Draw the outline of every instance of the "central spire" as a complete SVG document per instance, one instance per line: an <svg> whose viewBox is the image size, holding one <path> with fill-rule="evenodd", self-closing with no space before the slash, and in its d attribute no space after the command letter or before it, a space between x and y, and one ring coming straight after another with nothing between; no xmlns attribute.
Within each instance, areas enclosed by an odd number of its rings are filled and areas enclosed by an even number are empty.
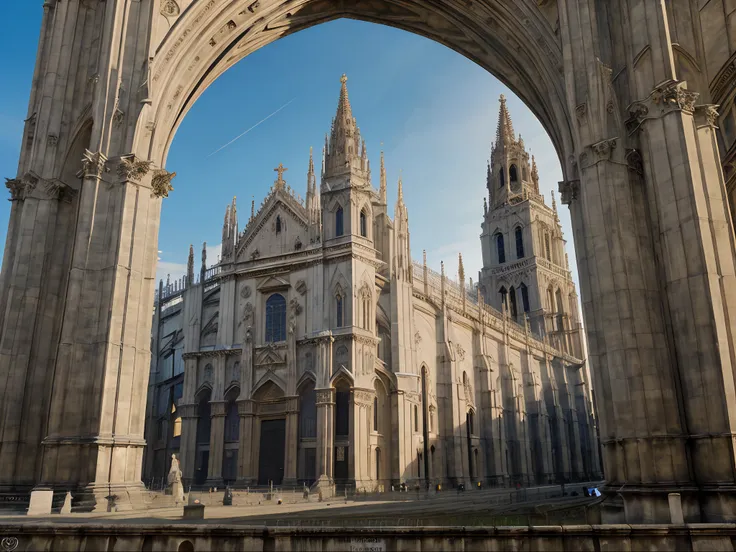
<svg viewBox="0 0 736 552"><path fill-rule="evenodd" d="M344 73L341 78L341 87L336 114L333 120L326 156L326 176L332 176L349 172L353 169L367 171L365 144L361 142L360 132L353 116L347 89L347 77Z"/></svg>

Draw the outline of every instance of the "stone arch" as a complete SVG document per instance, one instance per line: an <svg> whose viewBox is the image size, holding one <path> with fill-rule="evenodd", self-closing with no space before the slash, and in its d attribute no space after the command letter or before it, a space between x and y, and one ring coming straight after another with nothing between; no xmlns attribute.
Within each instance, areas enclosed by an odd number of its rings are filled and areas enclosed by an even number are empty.
<svg viewBox="0 0 736 552"><path fill-rule="evenodd" d="M317 0L259 2L255 4L250 0L235 1L228 9L212 10L206 0L194 0L179 17L157 46L158 53L151 65L148 93L151 103L141 110L132 147L142 152L150 142L150 155L158 165L163 166L176 130L190 108L207 87L229 68L249 54L280 38L318 24L343 17L390 25L437 41L475 62L509 86L530 108L548 132L561 160L573 144L572 127L565 96L562 50L548 22L538 9L507 10L493 4L486 5L485 23L481 23L470 4L452 3L439 9L423 2L409 5L393 0L365 3L342 3ZM150 120L157 121L153 133L146 133L146 124Z"/></svg>
<svg viewBox="0 0 736 552"><path fill-rule="evenodd" d="M278 376L270 371L264 375L253 388L252 397L256 400L261 400L268 395L276 398L284 397L287 387L286 383Z"/></svg>

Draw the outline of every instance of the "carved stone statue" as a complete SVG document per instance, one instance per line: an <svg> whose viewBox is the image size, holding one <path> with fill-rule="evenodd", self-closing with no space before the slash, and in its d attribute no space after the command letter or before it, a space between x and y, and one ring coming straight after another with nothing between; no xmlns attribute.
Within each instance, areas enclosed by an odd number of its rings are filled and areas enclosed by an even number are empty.
<svg viewBox="0 0 736 552"><path fill-rule="evenodd" d="M182 481L182 472L179 465L179 462L175 454L172 454L172 458L171 467L168 476L168 485L170 486L172 494L177 505L184 502L184 493Z"/></svg>

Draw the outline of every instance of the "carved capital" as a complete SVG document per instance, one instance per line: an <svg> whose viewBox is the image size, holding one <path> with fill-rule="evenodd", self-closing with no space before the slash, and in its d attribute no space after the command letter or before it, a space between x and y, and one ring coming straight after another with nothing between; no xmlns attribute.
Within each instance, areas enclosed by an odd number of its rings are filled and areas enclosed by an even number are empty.
<svg viewBox="0 0 736 552"><path fill-rule="evenodd" d="M680 110L691 113L694 111L695 103L699 95L698 93L687 90L685 82L681 81L670 80L663 83L656 87L650 95L652 103L659 106L665 111Z"/></svg>
<svg viewBox="0 0 736 552"><path fill-rule="evenodd" d="M357 405L361 407L369 407L373 405L373 400L376 393L368 391L362 390L353 390L353 402Z"/></svg>
<svg viewBox="0 0 736 552"><path fill-rule="evenodd" d="M253 416L255 412L255 404L253 400L247 399L239 399L236 401L238 408L238 413L240 417L247 416Z"/></svg>
<svg viewBox="0 0 736 552"><path fill-rule="evenodd" d="M696 107L694 113L696 123L697 127L706 126L717 128L717 122L719 114L717 108L720 106L712 104L705 104Z"/></svg>
<svg viewBox="0 0 736 552"><path fill-rule="evenodd" d="M176 172L170 173L164 169L154 170L151 186L152 188L152 196L161 198L168 197L169 192L173 190L171 182L176 175Z"/></svg>
<svg viewBox="0 0 736 552"><path fill-rule="evenodd" d="M182 419L193 418L198 418L198 404L182 404L177 406L177 410L181 415Z"/></svg>
<svg viewBox="0 0 736 552"><path fill-rule="evenodd" d="M44 184L45 192L48 198L66 202L69 203L78 195L78 191L58 180L56 180L47 182Z"/></svg>
<svg viewBox="0 0 736 552"><path fill-rule="evenodd" d="M334 396L334 390L330 388L331 389L316 389L316 405L326 405L334 403L333 394Z"/></svg>
<svg viewBox="0 0 736 552"><path fill-rule="evenodd" d="M569 206L573 201L577 199L580 187L580 180L571 180L569 181L562 181L558 183L558 190L560 193L562 203Z"/></svg>
<svg viewBox="0 0 736 552"><path fill-rule="evenodd" d="M167 17L176 17L180 14L180 10L179 6L175 0L161 0L161 4L160 13Z"/></svg>
<svg viewBox="0 0 736 552"><path fill-rule="evenodd" d="M221 417L225 417L226 413L226 402L222 401L211 401L209 402L211 410L210 412L211 418Z"/></svg>
<svg viewBox="0 0 736 552"><path fill-rule="evenodd" d="M82 165L82 170L77 174L81 178L101 178L104 173L109 171L106 165L108 158L100 152L92 152L86 149L81 161Z"/></svg>
<svg viewBox="0 0 736 552"><path fill-rule="evenodd" d="M580 164L582 168L589 167L603 161L607 161L611 159L613 152L616 148L617 144L617 138L613 138L609 139L606 139L586 147L580 157Z"/></svg>
<svg viewBox="0 0 736 552"><path fill-rule="evenodd" d="M118 175L124 180L139 181L149 172L152 162L141 160L134 155L120 157L117 171Z"/></svg>
<svg viewBox="0 0 736 552"><path fill-rule="evenodd" d="M660 117L674 111L683 111L687 113L693 113L699 94L688 90L684 81L670 80L660 84L643 100L633 102L628 108L630 116L626 123L629 134L633 134L641 129L642 125L647 119Z"/></svg>

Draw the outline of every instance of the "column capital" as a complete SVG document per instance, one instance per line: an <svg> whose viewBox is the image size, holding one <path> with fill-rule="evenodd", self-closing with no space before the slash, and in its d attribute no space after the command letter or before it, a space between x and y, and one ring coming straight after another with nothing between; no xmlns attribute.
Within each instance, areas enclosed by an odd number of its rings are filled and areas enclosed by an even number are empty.
<svg viewBox="0 0 736 552"><path fill-rule="evenodd" d="M33 191L39 182L39 178L30 173L26 173L23 177L12 179L6 178L6 186L10 192L11 196L10 201L21 201L26 199Z"/></svg>
<svg viewBox="0 0 736 552"><path fill-rule="evenodd" d="M611 138L605 139L585 147L580 155L580 168L583 169L593 166L602 161L610 161L617 146L618 141L618 137Z"/></svg>
<svg viewBox="0 0 736 552"><path fill-rule="evenodd" d="M124 181L140 182L141 179L147 175L153 162L139 159L138 157L133 154L122 156L118 159L117 175Z"/></svg>
<svg viewBox="0 0 736 552"><path fill-rule="evenodd" d="M704 104L695 107L694 115L697 128L698 127L708 126L716 129L717 125L716 123L719 113L717 109L720 106L713 104Z"/></svg>
<svg viewBox="0 0 736 552"><path fill-rule="evenodd" d="M640 175L643 175L643 159L641 154L639 150L635 149L626 149L625 157L628 167L633 171Z"/></svg>
<svg viewBox="0 0 736 552"><path fill-rule="evenodd" d="M558 190L561 196L561 202L564 204L569 206L573 201L577 199L580 188L580 180L576 179L577 180L563 181L558 182Z"/></svg>
<svg viewBox="0 0 736 552"><path fill-rule="evenodd" d="M181 415L182 419L193 418L198 417L197 408L198 410L198 404L194 403L187 404L181 404L176 406L177 410Z"/></svg>
<svg viewBox="0 0 736 552"><path fill-rule="evenodd" d="M334 396L335 390L332 388L326 388L324 389L316 389L316 405L319 406L319 405L334 404Z"/></svg>
<svg viewBox="0 0 736 552"><path fill-rule="evenodd" d="M82 168L76 175L80 178L93 178L100 179L104 173L109 172L107 165L108 158L100 152L92 152L86 149L81 160Z"/></svg>
<svg viewBox="0 0 736 552"><path fill-rule="evenodd" d="M243 417L246 416L253 416L255 411L255 401L248 399L237 399L236 402L238 409L239 416Z"/></svg>
<svg viewBox="0 0 736 552"><path fill-rule="evenodd" d="M210 414L211 418L220 417L224 417L226 414L226 401L209 401L210 406L211 410Z"/></svg>
<svg viewBox="0 0 736 552"><path fill-rule="evenodd" d="M693 114L699 93L688 90L686 81L669 80L661 83L654 88L647 98L633 102L628 108L630 116L626 123L630 135L638 132L645 121L649 119L659 118L674 111L680 111Z"/></svg>

